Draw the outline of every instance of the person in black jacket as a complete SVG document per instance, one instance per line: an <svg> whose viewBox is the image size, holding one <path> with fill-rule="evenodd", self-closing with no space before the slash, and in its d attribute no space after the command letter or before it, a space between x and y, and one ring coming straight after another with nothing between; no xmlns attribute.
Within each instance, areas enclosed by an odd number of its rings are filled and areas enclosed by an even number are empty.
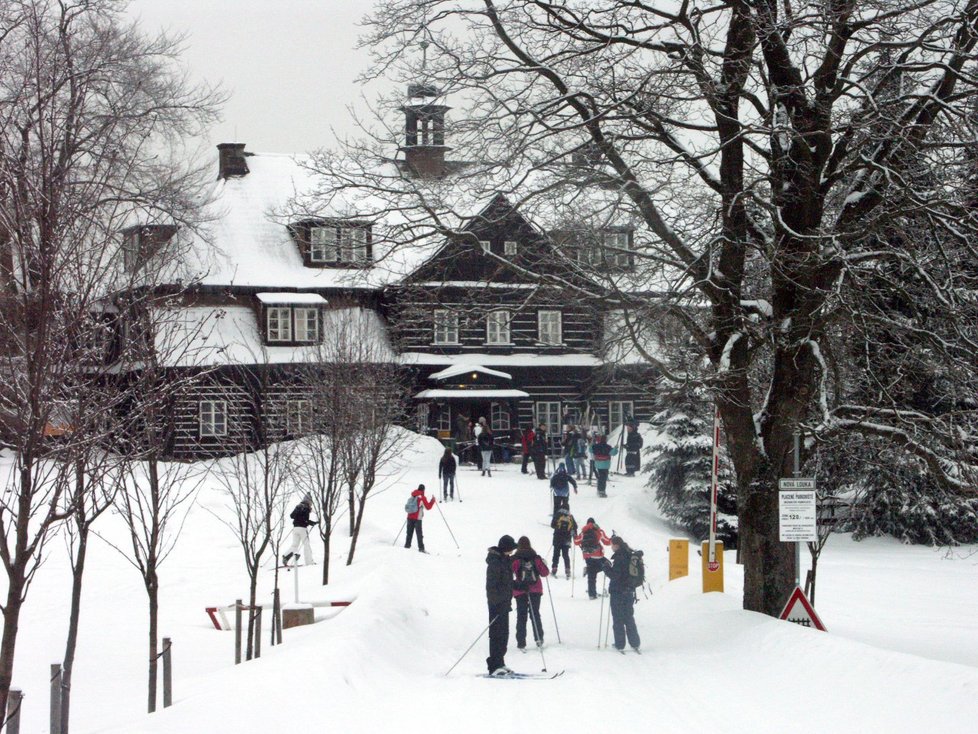
<svg viewBox="0 0 978 734"><path fill-rule="evenodd" d="M443 484L443 501L448 501L449 497L454 500L455 481L457 464L453 454L451 448L446 447L443 455L440 460L438 470L438 475Z"/></svg>
<svg viewBox="0 0 978 734"><path fill-rule="evenodd" d="M535 432L533 444L530 449L530 454L533 461L536 473L538 479L546 479L547 439L546 426L541 423Z"/></svg>
<svg viewBox="0 0 978 734"><path fill-rule="evenodd" d="M516 541L509 535L503 535L496 546L489 548L486 560L486 590L489 621L489 656L486 660L488 670L491 675L503 675L512 672L505 664L504 658L506 653L509 635L509 618L513 593L513 575L512 566L509 556L516 547Z"/></svg>
<svg viewBox="0 0 978 734"><path fill-rule="evenodd" d="M490 428L485 422L485 418L480 418L480 423L482 427L477 439L477 445L481 458L480 468L482 472L482 476L492 476L491 471L494 437Z"/></svg>
<svg viewBox="0 0 978 734"><path fill-rule="evenodd" d="M319 523L310 519L312 500L311 495L307 493L300 502L293 510L289 517L293 520L292 539L292 546L289 552L282 557L282 565L287 566L290 560L295 556L297 566L301 557L298 551L301 544L306 560L305 566L314 564L313 556L309 539L309 528Z"/></svg>
<svg viewBox="0 0 978 734"><path fill-rule="evenodd" d="M555 512L550 526L554 529L552 544L553 554L551 568L551 574L556 575L558 571L558 565L561 554L563 557L566 578L570 580L571 574L570 567L571 563L569 553L573 542L573 538L577 535L578 529L577 523L569 509L562 507Z"/></svg>
<svg viewBox="0 0 978 734"><path fill-rule="evenodd" d="M640 452L644 444L643 438L637 429L637 425L634 421L627 424L627 435L625 443L625 462L626 476L634 476L637 471L639 471L641 463Z"/></svg>
<svg viewBox="0 0 978 734"><path fill-rule="evenodd" d="M628 583L629 564L631 559L632 551L620 536L614 534L611 539L612 555L611 561L604 560L604 570L610 581L608 588L615 648L620 651L624 651L625 641L637 652L640 646L640 638L634 619L635 590Z"/></svg>

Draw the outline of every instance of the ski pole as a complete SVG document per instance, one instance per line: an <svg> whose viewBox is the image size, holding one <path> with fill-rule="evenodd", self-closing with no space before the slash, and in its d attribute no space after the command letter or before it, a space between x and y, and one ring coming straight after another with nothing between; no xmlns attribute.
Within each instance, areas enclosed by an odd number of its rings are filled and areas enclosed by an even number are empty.
<svg viewBox="0 0 978 734"><path fill-rule="evenodd" d="M545 577L547 588L548 596L549 598L555 625L555 630L558 640L558 644L562 644L559 632L559 627L557 621L551 590L549 584L549 577Z"/></svg>
<svg viewBox="0 0 978 734"><path fill-rule="evenodd" d="M459 479L458 473L456 473L454 480L455 493L457 494L460 503L463 501L461 497Z"/></svg>
<svg viewBox="0 0 978 734"><path fill-rule="evenodd" d="M542 672L547 672L547 668L542 645L542 631L537 621L538 611L534 610L532 601L529 591L526 595L526 600L535 642L537 643L537 647L541 655L542 663Z"/></svg>
<svg viewBox="0 0 978 734"><path fill-rule="evenodd" d="M604 620L603 611L605 587L608 579L605 577L602 587L599 616L599 625L597 641L597 648L601 649L601 634Z"/></svg>
<svg viewBox="0 0 978 734"><path fill-rule="evenodd" d="M574 598L574 586L576 579L576 551L572 550L571 563L571 579L572 583L571 588L571 597Z"/></svg>
<svg viewBox="0 0 978 734"><path fill-rule="evenodd" d="M470 646L466 650L463 654L451 667L445 674L447 677L461 661L479 641L486 632L498 618L497 614L484 629L480 633Z"/></svg>
<svg viewBox="0 0 978 734"><path fill-rule="evenodd" d="M436 501L435 505L439 512L439 513L446 525L446 527L449 531L452 538L456 546L460 551L460 547L444 515L440 508L440 504Z"/></svg>
<svg viewBox="0 0 978 734"><path fill-rule="evenodd" d="M394 539L392 543L392 546L397 544L399 536L404 529L406 525L407 521L407 517L406 516L403 524L402 522L402 525Z"/></svg>

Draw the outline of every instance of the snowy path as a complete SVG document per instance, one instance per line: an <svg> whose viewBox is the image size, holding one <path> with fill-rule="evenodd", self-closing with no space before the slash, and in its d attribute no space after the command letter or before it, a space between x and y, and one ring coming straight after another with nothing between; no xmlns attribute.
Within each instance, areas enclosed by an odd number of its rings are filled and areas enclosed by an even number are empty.
<svg viewBox="0 0 978 734"><path fill-rule="evenodd" d="M485 551L504 533L529 536L538 552L547 557L550 540L548 483L520 474L517 464L497 468L491 480L466 467L459 472L462 501L441 507L462 549L457 551L437 509L425 514L426 555L391 545L407 494L421 480L434 492L437 447L426 441L400 486L377 497L368 511L356 564L348 568L335 556L336 581L324 589L312 573L302 572L304 600L356 598L354 605L308 628L286 631L284 646L264 650L261 661L232 666L232 635L209 629L202 607L243 597L245 588L234 541L208 513L195 513L165 574L163 633L175 638L175 707L148 717L140 714L145 694L141 658L145 603L136 575L104 548L97 554L103 569L85 594L90 623L99 617L107 631L99 638L90 626L80 649L77 732L204 732L208 734L291 731L306 728L351 732L558 732L591 715L596 726L627 731L680 732L707 730L734 732L974 731L978 708L978 626L974 559L946 560L940 552L882 541L857 544L834 538L820 568L819 609L831 633L821 634L740 610L740 571L727 555L727 594L699 594L699 576L667 584L667 540L672 534L653 514L640 480L617 479L604 501L584 483L570 505L580 523L590 515L644 552L654 595L635 606L644 655L622 655L598 647L599 601L587 600L584 579L555 578L550 584L563 644L557 644L549 601L543 600L547 669L567 673L553 681L493 681L480 678L488 645L484 637L448 678L444 673L487 624L484 596ZM61 653L64 608L42 600L55 598L59 571L54 564L41 575L24 644L40 653L19 658L25 688L33 687L30 733L46 730L43 674ZM517 671L540 671L539 652L517 652L512 634L507 663Z"/></svg>

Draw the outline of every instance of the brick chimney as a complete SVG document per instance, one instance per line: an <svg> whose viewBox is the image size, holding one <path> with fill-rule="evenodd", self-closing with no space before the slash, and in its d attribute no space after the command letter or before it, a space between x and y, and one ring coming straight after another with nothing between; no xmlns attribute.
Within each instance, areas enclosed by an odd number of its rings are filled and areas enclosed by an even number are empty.
<svg viewBox="0 0 978 734"><path fill-rule="evenodd" d="M408 103L400 109L405 113L405 143L398 149L404 152L406 165L410 174L420 178L438 178L446 174L445 154L449 148L445 144L445 134L444 130L445 114L451 107L433 103L440 93L436 87L428 84L411 84L407 89Z"/></svg>
<svg viewBox="0 0 978 734"><path fill-rule="evenodd" d="M233 176L244 176L248 174L249 170L246 159L251 153L244 153L245 143L222 143L217 145L219 153L219 173L218 178L226 179Z"/></svg>

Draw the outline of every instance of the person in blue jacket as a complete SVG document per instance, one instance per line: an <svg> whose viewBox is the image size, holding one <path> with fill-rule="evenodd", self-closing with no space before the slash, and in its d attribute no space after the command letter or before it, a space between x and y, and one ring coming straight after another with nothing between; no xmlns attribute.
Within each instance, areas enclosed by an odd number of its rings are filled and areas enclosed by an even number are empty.
<svg viewBox="0 0 978 734"><path fill-rule="evenodd" d="M609 445L606 440L606 436L598 435L591 447L590 452L594 463L597 476L597 491L599 497L607 497L606 491L609 472L611 464L611 458L618 454L618 449Z"/></svg>

